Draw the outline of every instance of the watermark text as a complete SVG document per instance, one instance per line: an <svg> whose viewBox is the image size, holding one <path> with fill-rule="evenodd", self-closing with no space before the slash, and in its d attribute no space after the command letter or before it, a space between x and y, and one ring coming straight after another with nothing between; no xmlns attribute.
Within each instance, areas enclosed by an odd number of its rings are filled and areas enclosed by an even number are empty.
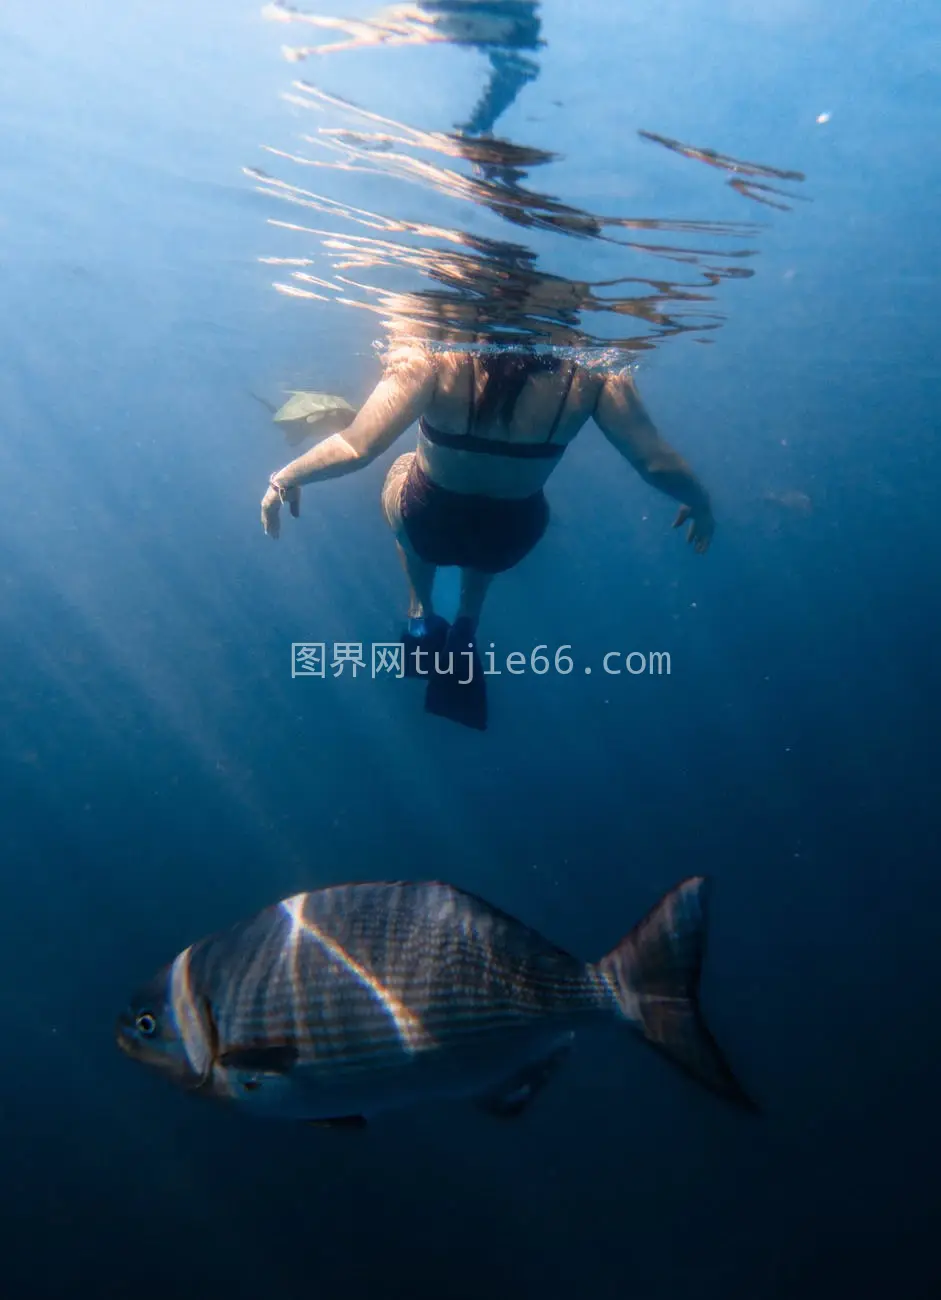
<svg viewBox="0 0 941 1300"><path fill-rule="evenodd" d="M612 650L577 661L571 643L552 648L545 644L535 646L530 652L514 651L499 653L492 641L487 648L430 651L423 648L408 650L402 642L338 643L294 642L291 646L291 678L360 676L372 678L440 675L457 676L459 684L467 684L477 674L487 677L500 676L590 675L596 670L609 676L669 676L672 672L672 660L669 651L651 650Z"/></svg>

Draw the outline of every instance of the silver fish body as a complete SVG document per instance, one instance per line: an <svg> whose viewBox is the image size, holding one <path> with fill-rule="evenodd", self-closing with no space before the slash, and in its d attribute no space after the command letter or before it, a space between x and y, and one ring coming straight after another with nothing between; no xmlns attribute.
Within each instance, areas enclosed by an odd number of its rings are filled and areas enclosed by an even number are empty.
<svg viewBox="0 0 941 1300"><path fill-rule="evenodd" d="M617 1018L632 1025L711 1089L739 1103L748 1103L701 1020L696 999L702 945L704 881L697 877L678 886L614 951L597 963L583 962L483 900L443 883L372 883L337 886L294 896L186 949L133 999L118 1025L118 1042L129 1054L161 1069L185 1085L275 1117L356 1123L383 1110L436 1098L472 1096L499 1113L516 1113L553 1074L578 1027Z"/></svg>

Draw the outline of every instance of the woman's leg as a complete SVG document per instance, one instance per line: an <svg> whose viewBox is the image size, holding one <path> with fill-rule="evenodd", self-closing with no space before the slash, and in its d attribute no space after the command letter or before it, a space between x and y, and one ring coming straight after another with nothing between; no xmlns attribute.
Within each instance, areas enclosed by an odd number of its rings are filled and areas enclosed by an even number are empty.
<svg viewBox="0 0 941 1300"><path fill-rule="evenodd" d="M432 591L437 566L422 559L416 554L408 539L402 515L402 499L408 477L415 455L413 451L398 457L391 467L384 482L381 495L383 513L396 538L397 551L405 573L409 590L408 615L410 619L422 619L433 615Z"/></svg>
<svg viewBox="0 0 941 1300"><path fill-rule="evenodd" d="M409 591L408 619L420 619L429 618L434 614L432 596L436 566L419 558L408 545L407 541L396 538L396 545L400 560L406 575Z"/></svg>
<svg viewBox="0 0 941 1300"><path fill-rule="evenodd" d="M460 601L457 618L467 620L475 632L477 627L486 595L494 575L471 568L462 568L461 575Z"/></svg>
<svg viewBox="0 0 941 1300"><path fill-rule="evenodd" d="M409 595L407 623L401 634L404 657L404 676L409 677L426 677L432 662L428 658L444 647L448 629L448 622L434 613L432 595L437 566L419 556L409 540L403 517L402 503L415 453L410 453L398 458L391 467L382 489L382 508L387 521L395 534L397 551L407 580Z"/></svg>

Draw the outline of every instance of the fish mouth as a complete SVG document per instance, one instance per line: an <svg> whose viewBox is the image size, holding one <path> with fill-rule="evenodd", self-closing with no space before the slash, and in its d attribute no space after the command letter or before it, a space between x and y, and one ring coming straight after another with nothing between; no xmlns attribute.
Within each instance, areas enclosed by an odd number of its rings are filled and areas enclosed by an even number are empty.
<svg viewBox="0 0 941 1300"><path fill-rule="evenodd" d="M125 1013L117 1018L114 1029L115 1040L117 1045L123 1053L133 1058L139 1057L141 1053L141 1046L134 1031L132 1022Z"/></svg>
<svg viewBox="0 0 941 1300"><path fill-rule="evenodd" d="M122 1052L130 1056L135 1054L134 1044L127 1030L119 1020L115 1028L115 1040L118 1047Z"/></svg>

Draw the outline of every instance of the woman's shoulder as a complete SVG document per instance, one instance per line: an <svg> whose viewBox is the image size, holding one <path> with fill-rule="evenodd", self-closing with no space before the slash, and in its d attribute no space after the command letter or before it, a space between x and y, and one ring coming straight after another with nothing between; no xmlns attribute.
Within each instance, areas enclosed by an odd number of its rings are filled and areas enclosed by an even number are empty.
<svg viewBox="0 0 941 1300"><path fill-rule="evenodd" d="M419 380L427 378L435 374L437 368L435 355L430 349L420 343L409 342L395 344L386 348L381 356L384 377L391 378Z"/></svg>

